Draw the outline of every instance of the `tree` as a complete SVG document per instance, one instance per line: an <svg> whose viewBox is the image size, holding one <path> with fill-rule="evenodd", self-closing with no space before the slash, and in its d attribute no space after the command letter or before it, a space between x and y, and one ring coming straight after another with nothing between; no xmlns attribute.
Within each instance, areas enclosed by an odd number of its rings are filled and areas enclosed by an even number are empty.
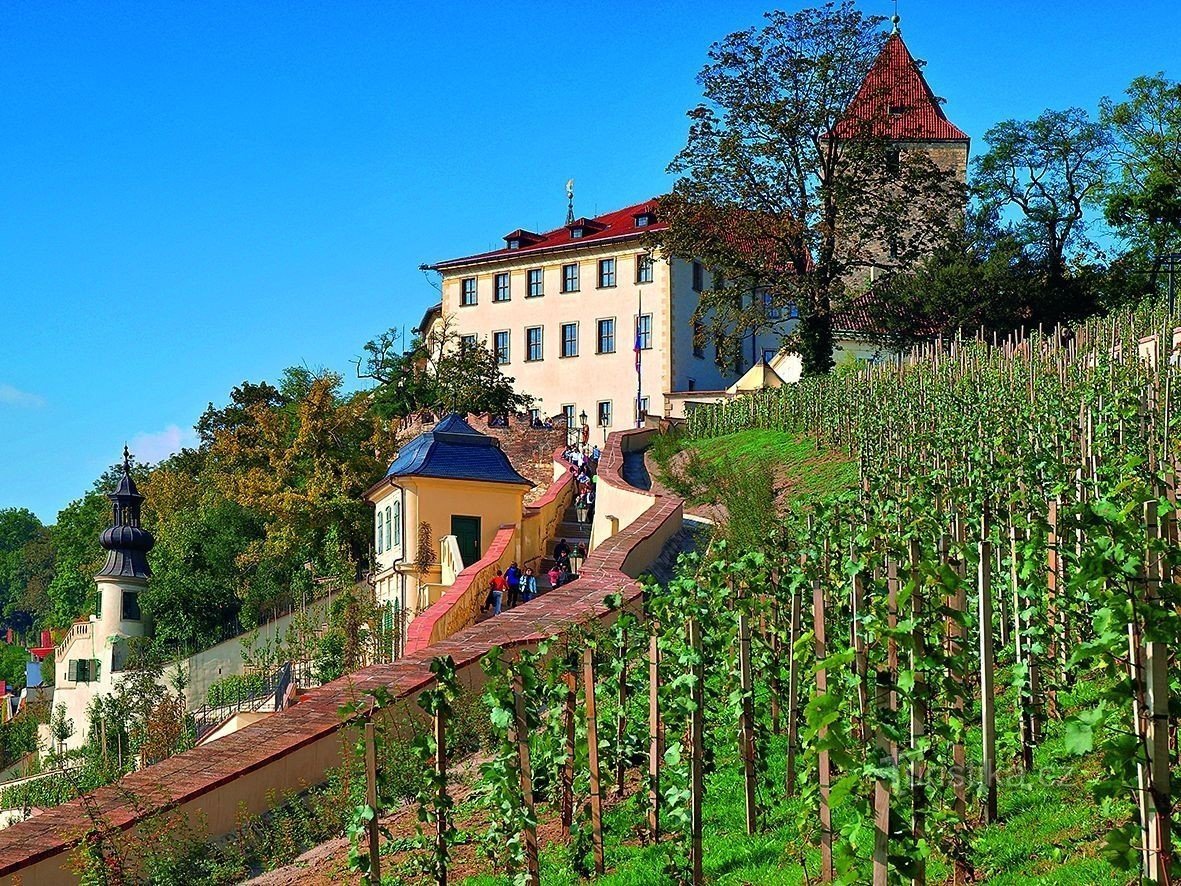
<svg viewBox="0 0 1181 886"><path fill-rule="evenodd" d="M668 169L679 176L672 194L661 200L661 211L670 226L657 242L669 255L701 260L713 273L714 287L703 295L695 319L712 329L726 363L750 333L784 331L777 319L796 306L801 316L797 347L808 373L826 372L832 365L832 315L857 295L855 280L874 267L884 276L911 268L943 242L956 225L963 192L953 171L940 169L922 149L900 153L884 134L889 126L889 102L867 101L867 113L854 119L846 113L885 42L881 17L862 15L849 1L794 13L770 12L765 26L732 34L710 48L708 63L699 76L706 100L688 113L691 123L686 145Z"/></svg>
<svg viewBox="0 0 1181 886"><path fill-rule="evenodd" d="M355 361L358 377L379 383L370 394L373 412L384 419L406 419L420 411L467 414L507 414L526 410L533 404L532 396L514 391L514 378L504 375L495 355L485 342L464 340L449 318L445 318L424 338L415 339L409 351L398 352L398 331L392 328L364 345L364 356Z"/></svg>
<svg viewBox="0 0 1181 886"><path fill-rule="evenodd" d="M1159 74L1135 78L1126 91L1127 99L1119 103L1105 98L1101 104L1101 120L1112 129L1114 140L1114 159L1119 176L1109 183L1105 196L1105 218L1130 243L1130 250L1148 270L1147 279L1142 281L1143 291L1155 293L1165 255L1181 251L1181 84Z"/></svg>
<svg viewBox="0 0 1181 886"><path fill-rule="evenodd" d="M1091 120L1085 110L1073 108L1062 111L1048 110L1033 121L1006 120L993 127L984 135L990 150L975 160L974 189L986 207L1003 211L1011 206L1019 214L1011 229L1041 265L1049 292L1058 295L1064 306L1080 295L1069 283L1070 259L1090 243L1086 236L1088 204L1098 198L1106 179L1111 146L1110 136L1104 126Z"/></svg>
<svg viewBox="0 0 1181 886"><path fill-rule="evenodd" d="M23 508L0 508L0 611L10 624L14 609L25 596L26 583L29 579L26 556L28 546L44 538L47 534L39 519L31 512ZM17 627L27 627L27 624L20 624L19 618Z"/></svg>
<svg viewBox="0 0 1181 886"><path fill-rule="evenodd" d="M102 566L105 556L98 539L110 520L109 501L96 487L68 505L60 512L52 530L54 553L54 576L46 591L52 607L49 617L50 624L61 626L67 625L80 615L88 611L95 594L94 576Z"/></svg>

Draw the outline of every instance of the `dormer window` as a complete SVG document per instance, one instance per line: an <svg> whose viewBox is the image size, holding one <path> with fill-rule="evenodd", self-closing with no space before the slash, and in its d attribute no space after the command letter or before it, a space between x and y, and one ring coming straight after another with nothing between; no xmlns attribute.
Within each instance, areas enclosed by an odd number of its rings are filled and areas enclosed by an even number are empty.
<svg viewBox="0 0 1181 886"><path fill-rule="evenodd" d="M652 212L645 212L637 213L634 217L634 222L636 228L650 226L654 221L654 217Z"/></svg>
<svg viewBox="0 0 1181 886"><path fill-rule="evenodd" d="M907 109L905 105L891 105L889 111L891 116L900 116L904 114Z"/></svg>
<svg viewBox="0 0 1181 886"><path fill-rule="evenodd" d="M510 239L508 243L508 249L520 249L520 239Z"/></svg>
<svg viewBox="0 0 1181 886"><path fill-rule="evenodd" d="M584 233L584 228L580 227L571 228L571 237L575 239L583 237Z"/></svg>
<svg viewBox="0 0 1181 886"><path fill-rule="evenodd" d="M517 229L504 236L507 248L513 250L519 249L537 244L543 239L541 235L535 233L524 229Z"/></svg>

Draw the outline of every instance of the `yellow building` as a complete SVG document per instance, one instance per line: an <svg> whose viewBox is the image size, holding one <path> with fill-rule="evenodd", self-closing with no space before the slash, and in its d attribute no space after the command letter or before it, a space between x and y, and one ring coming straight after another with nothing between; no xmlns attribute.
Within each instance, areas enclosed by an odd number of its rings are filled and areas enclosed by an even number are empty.
<svg viewBox="0 0 1181 886"><path fill-rule="evenodd" d="M437 599L461 571L481 559L502 526L520 526L524 513L524 494L534 485L514 469L496 438L478 432L457 415L448 416L402 448L383 479L366 492L366 500L375 506L375 580L377 601L392 603L397 609L415 614Z"/></svg>
<svg viewBox="0 0 1181 886"><path fill-rule="evenodd" d="M663 228L656 199L592 218L569 218L565 226L542 234L519 229L505 236L505 248L431 265L443 276L440 314L461 336L485 342L497 354L505 374L515 379L517 389L536 397L540 416L565 415L571 428L584 411L594 432L591 440L601 443L610 431L636 426L642 413L666 414L666 392L725 389L764 356L764 343L777 350L779 335L747 339L740 361L719 367L714 344L695 348L692 316L711 277L700 263L664 257L649 250L648 235ZM782 332L789 332L792 319L785 317Z"/></svg>

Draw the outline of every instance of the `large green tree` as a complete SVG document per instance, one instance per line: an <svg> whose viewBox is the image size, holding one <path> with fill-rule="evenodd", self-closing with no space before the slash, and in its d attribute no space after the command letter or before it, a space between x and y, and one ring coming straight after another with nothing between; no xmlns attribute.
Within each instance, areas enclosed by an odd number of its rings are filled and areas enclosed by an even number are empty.
<svg viewBox="0 0 1181 886"><path fill-rule="evenodd" d="M832 366L832 317L858 294L855 281L868 277L867 268L884 277L911 268L941 245L958 223L963 191L955 174L938 168L924 151L899 152L883 135L889 128L889 102L871 101L872 111L852 119L846 113L886 39L881 17L864 15L849 1L794 13L768 12L765 25L732 34L710 47L708 63L699 76L705 100L689 112L690 127L686 145L668 167L678 177L672 193L660 203L670 227L659 243L671 255L701 260L713 273L713 290L702 294L697 318L722 346L719 360L728 362L748 334L782 330L777 319L794 306L801 313L797 342L807 373L825 372Z"/></svg>
<svg viewBox="0 0 1181 886"><path fill-rule="evenodd" d="M1131 253L1146 273L1140 282L1143 292L1155 292L1167 256L1181 252L1181 84L1160 74L1135 78L1126 91L1124 101L1103 100L1100 119L1110 127L1114 140L1114 160L1117 173L1111 177L1105 196L1105 214L1108 221L1127 242Z"/></svg>
<svg viewBox="0 0 1181 886"><path fill-rule="evenodd" d="M510 414L528 409L533 401L529 395L516 391L515 380L502 372L496 356L485 341L464 339L447 317L424 337L416 339L408 351L398 348L399 332L392 328L365 344L363 356L355 361L358 377L378 383L369 394L373 412L385 419L404 420L423 410L436 413L483 414Z"/></svg>
<svg viewBox="0 0 1181 886"><path fill-rule="evenodd" d="M25 596L28 573L26 558L28 546L45 536L46 532L39 519L29 510L22 508L0 508L0 612L10 624L14 609ZM18 623L17 628L28 627Z"/></svg>
<svg viewBox="0 0 1181 886"><path fill-rule="evenodd" d="M1060 111L1050 109L1031 121L1006 120L991 128L984 136L990 148L974 161L973 190L985 206L1010 215L1010 230L1042 269L1050 311L1064 318L1083 316L1095 308L1095 292L1083 282L1088 264L1093 266L1094 244L1088 236L1088 208L1099 199L1108 175L1112 141L1106 128L1078 107ZM1082 267L1084 274L1071 274Z"/></svg>

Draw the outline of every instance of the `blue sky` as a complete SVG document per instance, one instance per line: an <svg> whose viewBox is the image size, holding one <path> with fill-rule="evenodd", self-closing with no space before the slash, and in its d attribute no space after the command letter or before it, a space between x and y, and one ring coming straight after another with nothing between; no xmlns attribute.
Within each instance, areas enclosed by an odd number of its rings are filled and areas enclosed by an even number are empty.
<svg viewBox="0 0 1181 886"><path fill-rule="evenodd" d="M105 3L7 2L0 11L0 506L27 506L48 522L116 459L126 440L141 458L155 460L188 441L197 415L243 380L274 380L291 364L345 371L366 340L389 326L413 325L437 295L418 264L488 248L516 226L546 230L564 221L564 182L576 178L578 212L590 215L644 199L669 186L663 170L684 140L684 113L700 96L694 79L711 41L756 22L769 4L740 0L664 3ZM1094 106L1141 72L1181 73L1172 0L1125 5L1093 2L904 2L902 31L952 120L976 139L1001 118L1034 116L1047 107ZM865 0L864 10L890 15L893 3Z"/></svg>

